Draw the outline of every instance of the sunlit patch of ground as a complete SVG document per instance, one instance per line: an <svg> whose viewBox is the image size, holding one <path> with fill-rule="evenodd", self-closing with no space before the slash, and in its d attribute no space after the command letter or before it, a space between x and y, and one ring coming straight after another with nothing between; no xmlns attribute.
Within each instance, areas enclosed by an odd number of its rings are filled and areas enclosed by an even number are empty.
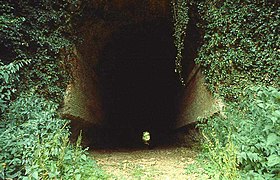
<svg viewBox="0 0 280 180"><path fill-rule="evenodd" d="M170 180L203 179L202 175L197 173L192 174L188 174L186 168L191 165L195 164L195 159L197 155L197 148L189 147L177 147L174 146L170 147L158 147L150 150L148 149L130 149L108 150L101 150L91 151L91 153L98 164L104 170L110 175L110 179L122 180L126 179L130 180L139 179L150 180L148 179L165 180ZM200 172L198 169L196 172ZM208 179L205 176L204 179ZM203 171L201 168L201 172Z"/></svg>

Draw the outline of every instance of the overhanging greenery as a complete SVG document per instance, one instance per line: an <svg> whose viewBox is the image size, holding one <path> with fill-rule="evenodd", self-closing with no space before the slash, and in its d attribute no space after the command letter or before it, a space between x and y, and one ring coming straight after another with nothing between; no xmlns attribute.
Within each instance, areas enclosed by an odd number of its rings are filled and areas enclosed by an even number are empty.
<svg viewBox="0 0 280 180"><path fill-rule="evenodd" d="M212 92L225 100L227 108L220 113L208 118L202 128L205 137L204 146L207 156L216 166L219 172L218 177L231 179L244 176L255 178L279 178L279 85L280 55L279 18L280 10L278 1L251 0L237 1L222 0L208 1L202 0L198 2L193 1L179 1L174 11L177 18L175 26L175 35L178 54L176 61L177 72L181 73L180 65L183 38L188 16L186 2L189 7L194 6L198 8L198 15L201 19L199 26L204 33L203 44L199 51L196 61L204 70L207 85ZM37 179L41 177L46 179L51 178L60 178L73 179L86 178L90 175L101 179L103 175L78 145L74 147L68 143L69 131L63 125L67 122L59 118L57 110L61 103L65 88L71 77L69 71L74 37L71 20L80 10L80 2L76 0L69 0L55 1L41 0L36 3L30 0L9 1L0 2L0 109L0 129L1 133L0 144L0 178ZM80 166L75 169L71 168L73 163ZM241 176L237 170L242 171ZM257 86L258 88L247 88Z"/></svg>
<svg viewBox="0 0 280 180"><path fill-rule="evenodd" d="M75 179L104 178L104 174L99 169L94 162L81 147L79 139L76 145L69 144L69 134L68 121L61 119L58 115L58 108L61 106L66 86L71 78L70 68L71 70L70 62L73 57L72 49L75 38L72 27L72 20L77 14L80 8L78 0L71 0L53 1L43 0L39 1L23 0L15 1L9 0L0 2L0 48L1 52L0 59L0 149L0 179Z"/></svg>
<svg viewBox="0 0 280 180"><path fill-rule="evenodd" d="M213 94L217 95L217 97L223 99L226 106L220 113L203 121L200 128L204 136L203 144L205 155L212 163L211 167L215 170L211 176L216 178L235 179L241 178L262 179L275 179L279 178L279 145L278 141L280 137L279 130L279 107L280 103L279 98L280 80L280 55L279 46L280 42L279 29L280 22L279 17L280 13L279 2L275 1L255 1L251 0L241 1L218 0L216 1L205 1L195 2L201 20L199 26L204 33L203 44L198 53L198 56L195 61L202 67L207 86Z"/></svg>

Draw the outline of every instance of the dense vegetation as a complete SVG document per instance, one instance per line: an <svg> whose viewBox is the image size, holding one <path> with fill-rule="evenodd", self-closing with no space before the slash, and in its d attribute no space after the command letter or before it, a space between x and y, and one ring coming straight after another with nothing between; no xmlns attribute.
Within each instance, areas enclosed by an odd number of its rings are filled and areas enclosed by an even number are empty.
<svg viewBox="0 0 280 180"><path fill-rule="evenodd" d="M200 48L195 62L202 67L205 77L207 86L215 96L224 100L225 107L221 111L206 119L203 119L199 126L203 135L203 142L204 156L210 160L210 166L204 166L208 173L215 178L221 179L276 179L280 177L280 86L280 52L279 48L280 40L279 32L280 22L280 9L278 1L258 1L250 0L241 1L219 0L215 1L190 2L189 7L197 6L200 19L199 26L204 34L202 47Z"/></svg>
<svg viewBox="0 0 280 180"><path fill-rule="evenodd" d="M177 72L181 74L182 40L189 35L184 33L188 20L187 13L192 17L194 12L200 18L199 26L203 34L203 45L199 50L196 62L203 68L208 88L219 98L224 100L225 107L211 117L202 120L199 126L203 136L203 142L204 158L208 159L204 169L210 176L219 179L279 179L280 159L280 55L279 45L280 9L278 0L252 0L236 1L224 0L202 1L181 1L177 4L173 3L175 16L175 35L178 54L176 61ZM72 26L73 20L82 10L80 0L67 0L55 1L41 0L36 2L29 0L2 0L0 4L0 150L0 179L11 178L20 179L72 179L105 178L94 162L81 147L79 138L76 144L69 144L69 133L68 121L60 118L57 111L61 106L66 86L71 79L70 69L75 39Z"/></svg>
<svg viewBox="0 0 280 180"><path fill-rule="evenodd" d="M213 177L231 179L275 179L279 178L280 160L279 152L280 140L280 91L271 87L268 88L259 86L261 87L246 88L242 95L242 100L239 102L228 102L225 109L220 113L218 113L207 119L204 119L203 122L208 121L204 124L199 124L204 138L203 140L204 156L210 160L210 165L206 168Z"/></svg>
<svg viewBox="0 0 280 180"><path fill-rule="evenodd" d="M206 77L206 81L211 91L216 93L228 100L233 101L238 98L244 87L251 85L258 85L280 87L280 80L279 66L280 52L279 48L280 40L279 34L280 18L280 13L279 2L255 1L250 0L246 1L224 1L204 2L198 4L198 10L202 19L201 27L204 31L204 42L199 52L199 57L195 60L203 67Z"/></svg>
<svg viewBox="0 0 280 180"><path fill-rule="evenodd" d="M71 21L79 11L79 5L77 0L48 1L43 0L41 1L21 0L17 1L7 0L0 2L0 91L0 179L43 179L77 179L102 178L103 174L96 166L95 162L87 156L85 151L81 147L79 138L76 145L69 144L69 134L68 121L60 118L57 112L62 102L63 95L67 84L71 78L69 70L72 53L74 39Z"/></svg>

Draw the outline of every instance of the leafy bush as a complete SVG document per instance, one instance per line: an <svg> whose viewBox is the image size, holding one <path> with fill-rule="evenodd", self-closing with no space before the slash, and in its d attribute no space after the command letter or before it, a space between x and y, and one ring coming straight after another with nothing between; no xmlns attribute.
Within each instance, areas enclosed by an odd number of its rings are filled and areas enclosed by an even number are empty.
<svg viewBox="0 0 280 180"><path fill-rule="evenodd" d="M69 62L66 61L71 59L73 46L74 37L72 31L71 20L78 10L78 0L51 1L53 2L41 0L35 2L30 0L21 0L17 1L1 1L0 6L0 48L1 52L0 59L0 66L7 65L16 62L21 62L29 65L24 68L17 68L17 78L14 78L12 86L3 81L3 73L1 73L0 80L0 86L5 86L5 93L14 88L13 94L13 99L15 99L16 94L23 90L28 90L30 87L37 88L37 92L49 98L53 98L57 102L61 101L65 87L66 86L70 76L69 69Z"/></svg>
<svg viewBox="0 0 280 180"><path fill-rule="evenodd" d="M200 125L205 140L204 145L204 149L207 153L207 156L211 159L214 164L221 163L222 165L219 170L224 170L223 167L228 166L232 167L236 163L237 167L241 170L242 179L250 178L257 179L276 179L280 177L280 112L280 91L272 87L256 87L252 88L248 88L244 93L242 102L236 103L230 103L222 113L218 114L207 120L207 123ZM227 156L221 156L221 152ZM227 157L230 157L231 161L229 162Z"/></svg>
<svg viewBox="0 0 280 180"><path fill-rule="evenodd" d="M4 118L0 123L0 164L0 178L3 179L8 178L31 179L86 179L105 178L102 172L97 167L94 161L88 157L85 151L80 146L80 140L79 138L76 145L71 145L69 142L69 132L66 120L59 119L56 114L58 106L57 104L49 101L33 93L26 94L23 94L15 101L11 104Z"/></svg>
<svg viewBox="0 0 280 180"><path fill-rule="evenodd" d="M15 61L7 65L3 65L0 60L0 84L3 86L0 86L0 118L3 111L4 112L8 106L9 101L11 101L13 97L13 94L17 91L17 87L16 82L18 82L20 77L18 71L24 66L31 62L29 60L25 61Z"/></svg>
<svg viewBox="0 0 280 180"><path fill-rule="evenodd" d="M69 61L72 59L73 43L75 39L72 28L71 21L79 11L79 0L44 1L21 0L15 1L10 0L6 1L0 1L0 49L2 53L0 55L0 164L0 179L10 178L19 179L96 179L105 178L94 162L80 146L80 138L75 146L69 143L69 135L68 122L59 118L57 111L59 104L61 104L65 88L69 81L71 76L69 70L70 65Z"/></svg>
<svg viewBox="0 0 280 180"><path fill-rule="evenodd" d="M219 169L211 175L229 179L241 178L266 179L279 178L279 101L280 75L279 71L280 67L280 54L279 45L280 41L278 33L280 9L278 1L253 0L239 1L222 0L208 1L203 0L196 2L192 1L198 9L198 14L201 19L199 25L203 34L203 44L198 53L198 57L194 60L202 67L207 86L212 92L225 100L226 107L223 111L212 116L199 125L204 136L204 142L203 146L207 156L214 166L207 170ZM258 88L252 89L247 87L258 86ZM190 13L196 13L191 10Z"/></svg>
<svg viewBox="0 0 280 180"><path fill-rule="evenodd" d="M240 151L238 155L238 160L241 169L245 170L247 177L250 173L252 176L257 173L264 176L266 178L271 178L278 174L279 179L280 167L280 92L274 88L254 88L256 89L251 89L246 93L248 94L246 98L251 99L255 99L248 102L245 100L240 108L247 114L240 121L237 127L237 133L235 139L236 143L240 146Z"/></svg>

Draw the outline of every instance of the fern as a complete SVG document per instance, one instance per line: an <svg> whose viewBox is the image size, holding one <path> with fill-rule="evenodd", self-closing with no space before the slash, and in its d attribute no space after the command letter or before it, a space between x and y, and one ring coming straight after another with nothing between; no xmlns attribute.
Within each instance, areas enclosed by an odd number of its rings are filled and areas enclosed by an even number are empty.
<svg viewBox="0 0 280 180"><path fill-rule="evenodd" d="M0 60L0 117L7 107L9 100L10 102L15 92L17 91L16 84L18 84L19 78L20 80L20 75L19 71L21 71L23 67L29 64L30 64L31 60L29 59L25 60L17 60L12 62L7 65L4 65Z"/></svg>

